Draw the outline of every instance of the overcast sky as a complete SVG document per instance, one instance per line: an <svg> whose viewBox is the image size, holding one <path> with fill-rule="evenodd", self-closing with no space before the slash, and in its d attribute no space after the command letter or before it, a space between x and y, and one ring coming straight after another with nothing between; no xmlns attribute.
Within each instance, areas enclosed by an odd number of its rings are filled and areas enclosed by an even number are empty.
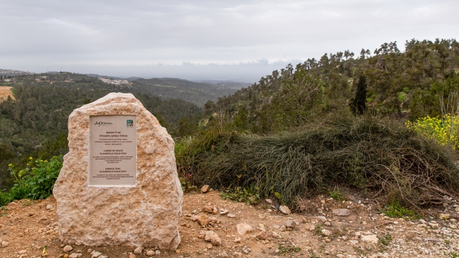
<svg viewBox="0 0 459 258"><path fill-rule="evenodd" d="M303 0L208 0L62 0L0 0L0 68L22 70L40 73L48 71L68 71L80 73L94 73L122 77L137 76L146 78L159 77L173 77L196 80L212 79L254 82L289 63L296 64L313 57L317 59L325 53L334 53L348 49L358 55L362 48L373 50L385 42L397 41L399 48L403 50L405 41L413 38L434 40L435 38L456 39L459 31L459 0L319 0L315 1Z"/></svg>

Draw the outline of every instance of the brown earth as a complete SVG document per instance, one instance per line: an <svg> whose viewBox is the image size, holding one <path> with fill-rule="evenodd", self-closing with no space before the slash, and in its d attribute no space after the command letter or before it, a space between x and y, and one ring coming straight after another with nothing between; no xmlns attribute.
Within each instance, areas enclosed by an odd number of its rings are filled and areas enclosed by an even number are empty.
<svg viewBox="0 0 459 258"><path fill-rule="evenodd" d="M71 246L72 250L64 253L64 247L71 249L59 241L57 218L55 212L56 200L52 197L45 200L32 201L26 200L16 201L0 208L0 257L159 257L455 257L459 252L459 231L457 222L459 206L456 200L445 198L444 209L436 211L437 215L418 220L393 219L379 213L377 203L369 200L348 197L347 201L338 201L326 196L320 196L302 203L303 212L285 215L278 211L273 204L264 201L255 206L221 199L219 192L211 191L204 194L185 194L182 215L179 226L182 240L177 251L161 250L146 248L139 253L140 249L134 254L135 247L101 247ZM202 234L206 231L214 231L222 240L221 246L215 246L205 240ZM237 226L241 222L251 226L252 230L242 235L238 233ZM206 228L197 223L204 218L210 221ZM340 208L343 216L332 213ZM230 212L224 215L220 214L221 209ZM212 214L215 206L217 214ZM234 215L233 219L228 214Z"/></svg>
<svg viewBox="0 0 459 258"><path fill-rule="evenodd" d="M11 93L11 88L13 87L5 86L0 86L0 99L5 100L8 98L9 95L13 100L14 98L12 91Z"/></svg>

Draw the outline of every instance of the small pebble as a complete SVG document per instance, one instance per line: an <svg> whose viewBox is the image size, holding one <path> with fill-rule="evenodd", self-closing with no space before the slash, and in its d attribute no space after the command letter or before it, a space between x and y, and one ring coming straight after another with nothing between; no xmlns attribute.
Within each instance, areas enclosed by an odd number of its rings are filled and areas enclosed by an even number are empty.
<svg viewBox="0 0 459 258"><path fill-rule="evenodd" d="M134 250L135 255L136 254L141 254L143 250L144 249L140 246L138 247Z"/></svg>
<svg viewBox="0 0 459 258"><path fill-rule="evenodd" d="M69 245L67 245L63 248L63 252L69 252L73 250L73 247Z"/></svg>

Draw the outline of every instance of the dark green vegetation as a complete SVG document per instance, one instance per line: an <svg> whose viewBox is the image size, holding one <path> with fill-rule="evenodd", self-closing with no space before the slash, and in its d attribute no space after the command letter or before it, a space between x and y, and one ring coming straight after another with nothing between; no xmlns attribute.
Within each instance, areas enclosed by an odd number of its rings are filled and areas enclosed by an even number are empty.
<svg viewBox="0 0 459 258"><path fill-rule="evenodd" d="M13 178L8 169L8 164L15 164L20 168L25 167L29 157L48 159L55 155L61 155L67 153L67 122L69 114L76 108L95 100L111 92L129 92L135 95L149 111L153 113L164 126L173 134L190 131L188 124L202 116L202 109L194 104L178 99L165 99L149 93L130 84L115 85L104 83L96 78L84 75L65 73L56 73L53 74L13 76L14 82L1 83L5 85L12 86L15 100L9 99L5 101L0 101L0 189L10 188L13 184Z"/></svg>
<svg viewBox="0 0 459 258"><path fill-rule="evenodd" d="M449 148L428 140L406 128L403 123L407 119L445 114L458 104L457 94L459 90L459 42L452 40L420 41L407 41L404 52L400 51L395 43L385 43L371 55L369 50L362 50L358 58L348 51L322 55L321 60L310 59L295 66L290 65L263 78L258 82L216 102L206 102L205 110L207 124L196 136L182 140L177 146L177 156L180 172L185 180L198 184L207 183L214 187L241 188L262 197L277 197L281 203L295 205L296 198L311 194L326 193L337 187L355 190L366 197L374 197L406 207L417 208L441 203L443 195L458 196L459 170L454 164L457 159L457 153Z"/></svg>
<svg viewBox="0 0 459 258"><path fill-rule="evenodd" d="M62 156L53 156L50 160L34 159L30 157L29 161L24 169L18 170L13 164L9 164L9 170L14 178L14 185L10 188L8 192L0 192L0 207L14 200L18 200L27 198L32 200L43 199L52 195L52 189L62 167Z"/></svg>
<svg viewBox="0 0 459 258"><path fill-rule="evenodd" d="M242 89L230 96L221 98L217 103L208 102L205 107L207 114L217 113L220 119L226 119L225 124L230 124L235 130L263 134L267 134L282 131L288 131L308 123L315 118L330 114L361 102L364 93L368 112L401 117L408 114L411 119L428 115L432 116L441 115L440 98L446 102L452 93L459 91L459 43L454 40L419 41L411 40L406 43L405 52L401 52L395 43L385 43L370 56L370 51L362 49L359 57L354 59L354 54L347 51L323 55L320 60L310 59L295 66L290 65L261 79L250 87ZM363 79L367 82L357 90L359 82Z"/></svg>
<svg viewBox="0 0 459 258"><path fill-rule="evenodd" d="M336 185L342 185L374 197L383 196L401 201L403 205L418 206L441 202L445 191L454 193L459 186L459 171L453 162L455 158L453 151L421 137L404 127L402 123L384 118L368 116L355 117L342 115L338 117L332 117L316 128L305 128L300 131L262 137L250 134L222 133L206 134L207 138L193 141L189 144L189 153L180 153L179 158L192 158L188 160L178 160L182 164L187 164L187 170L197 171L192 177L195 183L205 182L216 187L240 187L257 190L259 196L275 196L276 191L280 193L279 202L294 206L296 197L316 192L324 192Z"/></svg>
<svg viewBox="0 0 459 258"><path fill-rule="evenodd" d="M459 44L456 40L412 41L406 42L404 51L400 51L396 43L385 43L371 53L363 48L358 57L349 51L323 55L319 60L313 58L294 66L290 65L263 78L249 87L238 90L234 94L216 99L217 94L226 94L226 89L220 89L208 95L209 86L197 84L190 90L181 89L182 80L169 79L135 80L132 84L115 86L102 83L95 78L80 75L58 74L35 81L26 76L14 84L17 101L9 100L0 104L2 163L0 169L6 168L5 160L13 160L18 167L32 155L43 159L66 152L65 127L70 110L112 91L133 92L151 112L155 114L175 137L177 165L184 189L194 189L204 183L223 190L222 197L253 203L259 198L270 197L293 208L299 198L320 193L328 194L334 198L345 198L337 189L354 191L365 197L379 199L387 204L384 211L395 216L416 216L412 210L442 203L442 198L447 195L457 198L459 193L459 170L456 164L458 151L421 136L405 126L403 122L426 116L444 115L450 113L457 116L459 99ZM196 105L169 98L173 96L194 98L187 100L202 104L205 98L204 116L198 114L200 110ZM38 116L43 111L47 116ZM162 98L149 94L160 94Z"/></svg>

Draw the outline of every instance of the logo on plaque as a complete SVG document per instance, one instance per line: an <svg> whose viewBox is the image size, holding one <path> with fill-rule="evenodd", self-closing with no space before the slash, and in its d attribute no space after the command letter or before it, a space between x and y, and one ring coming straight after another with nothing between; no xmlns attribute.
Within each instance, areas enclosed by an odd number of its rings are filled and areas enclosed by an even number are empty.
<svg viewBox="0 0 459 258"><path fill-rule="evenodd" d="M126 120L126 123L127 127L134 127L134 124L133 120Z"/></svg>

